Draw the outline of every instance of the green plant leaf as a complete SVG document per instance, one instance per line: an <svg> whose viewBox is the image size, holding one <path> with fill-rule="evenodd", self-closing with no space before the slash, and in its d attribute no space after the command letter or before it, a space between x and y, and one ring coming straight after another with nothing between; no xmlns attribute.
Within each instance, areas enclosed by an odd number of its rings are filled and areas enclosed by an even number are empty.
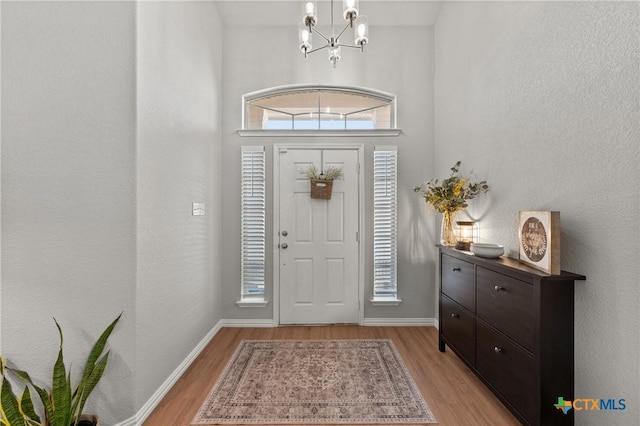
<svg viewBox="0 0 640 426"><path fill-rule="evenodd" d="M75 423L81 414L87 399L99 381L106 367L109 352L103 358L98 361L112 332L122 315L122 312L103 332L94 345L87 359L81 380L78 385L73 394L74 401L72 409L72 414Z"/></svg>
<svg viewBox="0 0 640 426"><path fill-rule="evenodd" d="M40 419L35 410L31 396L31 393L28 386L25 386L25 388L20 399L19 404L20 412L26 417L32 421L33 423L30 422L30 424L40 424Z"/></svg>
<svg viewBox="0 0 640 426"><path fill-rule="evenodd" d="M4 369L2 367L3 372L2 377L2 382L0 385L0 413L5 424L9 426L21 426L25 425L25 420L19 409L19 401L14 393L10 382L6 378L4 374ZM4 360L2 363L4 367Z"/></svg>
<svg viewBox="0 0 640 426"><path fill-rule="evenodd" d="M54 320L58 329L60 337L60 347L57 359L54 365L52 383L52 392L51 392L53 411L53 415L49 420L51 426L68 426L71 422L71 392L70 379L67 375L63 357L63 336L61 328L55 319Z"/></svg>
<svg viewBox="0 0 640 426"><path fill-rule="evenodd" d="M20 370L10 368L6 368L13 373L19 378L30 385L35 389L39 396L44 408L45 414L45 423L49 423L47 421L53 417L53 409L51 401L51 395L44 389L36 385L32 380L27 372Z"/></svg>
<svg viewBox="0 0 640 426"><path fill-rule="evenodd" d="M96 362L101 355L106 345L106 343L114 328L122 316L122 312L104 331L98 339L94 345L89 355L86 363L85 368L81 381L82 382L86 381L91 374L91 370L95 367Z"/></svg>
<svg viewBox="0 0 640 426"><path fill-rule="evenodd" d="M110 350L95 364L95 367L92 371L91 375L83 382L83 386L78 388L78 392L74 401L73 412L75 416L74 426L75 425L83 411L86 401L88 397L94 389L101 378L106 368Z"/></svg>

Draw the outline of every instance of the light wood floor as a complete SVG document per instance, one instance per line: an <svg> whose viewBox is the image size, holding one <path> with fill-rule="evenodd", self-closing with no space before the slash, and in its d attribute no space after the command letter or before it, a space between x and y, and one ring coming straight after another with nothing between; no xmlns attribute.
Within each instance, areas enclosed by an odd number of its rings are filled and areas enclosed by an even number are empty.
<svg viewBox="0 0 640 426"><path fill-rule="evenodd" d="M469 425L518 425L519 423L454 354L450 349L441 354L437 348L437 329L433 327L370 327L348 326L322 326L318 327L239 328L222 328L214 338L175 385L145 422L143 426L188 426L215 383L240 341L244 339L391 339L394 343L417 385L440 425L464 426Z"/></svg>

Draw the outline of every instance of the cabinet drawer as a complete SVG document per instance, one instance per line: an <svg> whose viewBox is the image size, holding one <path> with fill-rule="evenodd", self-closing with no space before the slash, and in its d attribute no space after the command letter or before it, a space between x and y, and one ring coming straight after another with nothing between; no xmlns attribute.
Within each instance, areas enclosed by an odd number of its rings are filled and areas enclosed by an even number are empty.
<svg viewBox="0 0 640 426"><path fill-rule="evenodd" d="M476 326L477 345L476 350L476 370L487 379L504 398L530 422L535 414L536 399L535 394L535 388L534 361L532 356L511 342L504 336L496 332L478 320Z"/></svg>
<svg viewBox="0 0 640 426"><path fill-rule="evenodd" d="M532 285L478 266L477 271L477 316L481 318L532 352L534 347L534 294Z"/></svg>
<svg viewBox="0 0 640 426"><path fill-rule="evenodd" d="M447 341L453 346L472 364L475 362L475 330L474 317L459 305L444 295L441 295L441 318L440 331Z"/></svg>
<svg viewBox="0 0 640 426"><path fill-rule="evenodd" d="M441 291L452 299L471 311L475 311L474 265L470 263L457 259L447 255L441 255Z"/></svg>

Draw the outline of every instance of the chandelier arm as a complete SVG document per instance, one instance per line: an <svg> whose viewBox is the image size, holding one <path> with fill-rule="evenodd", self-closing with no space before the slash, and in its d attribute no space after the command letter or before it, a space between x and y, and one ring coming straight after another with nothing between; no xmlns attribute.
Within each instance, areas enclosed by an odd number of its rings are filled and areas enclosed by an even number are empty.
<svg viewBox="0 0 640 426"><path fill-rule="evenodd" d="M328 45L324 45L324 46L308 51L307 54L310 54L317 51L328 48Z"/></svg>
<svg viewBox="0 0 640 426"><path fill-rule="evenodd" d="M362 49L363 46L353 45L340 44L341 47L344 47L358 49Z"/></svg>
<svg viewBox="0 0 640 426"><path fill-rule="evenodd" d="M339 40L340 38L351 25L349 24L351 23L347 23L347 24L344 28L336 38L337 39Z"/></svg>
<svg viewBox="0 0 640 426"><path fill-rule="evenodd" d="M310 33L316 33L322 37L327 43L330 43L330 39L323 34L323 33L316 29L312 27L310 27L311 29Z"/></svg>

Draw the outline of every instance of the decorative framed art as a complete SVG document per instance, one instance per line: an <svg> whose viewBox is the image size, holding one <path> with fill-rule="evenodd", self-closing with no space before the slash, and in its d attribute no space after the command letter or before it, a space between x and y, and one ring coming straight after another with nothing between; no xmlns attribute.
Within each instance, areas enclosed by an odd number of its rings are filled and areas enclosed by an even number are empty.
<svg viewBox="0 0 640 426"><path fill-rule="evenodd" d="M560 274L560 212L556 211L519 211L519 257L521 262L540 270L548 274L555 275Z"/></svg>

